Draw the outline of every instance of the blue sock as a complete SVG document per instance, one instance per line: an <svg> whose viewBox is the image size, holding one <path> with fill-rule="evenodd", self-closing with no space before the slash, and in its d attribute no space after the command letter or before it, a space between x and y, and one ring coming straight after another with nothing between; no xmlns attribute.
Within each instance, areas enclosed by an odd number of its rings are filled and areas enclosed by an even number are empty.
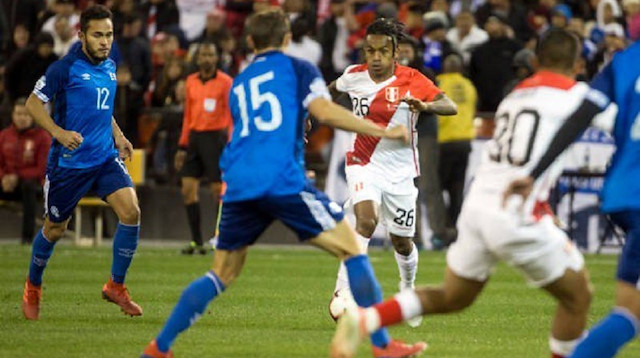
<svg viewBox="0 0 640 358"><path fill-rule="evenodd" d="M42 285L42 280L43 272L53 251L55 244L47 240L44 236L42 230L39 230L34 239L32 246L32 253L29 271L29 279L32 284L38 286Z"/></svg>
<svg viewBox="0 0 640 358"><path fill-rule="evenodd" d="M139 235L139 225L126 225L119 222L115 234L113 242L113 259L111 271L112 280L116 283L123 284L125 279L126 273L131 263L132 259L137 247Z"/></svg>
<svg viewBox="0 0 640 358"><path fill-rule="evenodd" d="M178 302L161 332L156 339L157 346L161 352L167 352L170 348L176 338L180 333L188 328L200 317L211 300L224 291L225 287L217 276L210 270L206 275L192 282L183 292Z"/></svg>
<svg viewBox="0 0 640 358"><path fill-rule="evenodd" d="M374 274L373 269L369 261L368 256L363 254L352 257L344 261L348 276L351 290L354 298L357 304L362 307L368 307L381 302L383 297L381 289ZM371 343L377 347L383 348L389 343L391 339L386 329L383 328L371 334Z"/></svg>
<svg viewBox="0 0 640 358"><path fill-rule="evenodd" d="M632 314L625 309L621 308L615 308L611 314L600 321L598 325L594 327L590 330L588 335L576 348L574 352L570 357L575 358L610 358L615 356L619 349L636 336L639 322Z"/></svg>

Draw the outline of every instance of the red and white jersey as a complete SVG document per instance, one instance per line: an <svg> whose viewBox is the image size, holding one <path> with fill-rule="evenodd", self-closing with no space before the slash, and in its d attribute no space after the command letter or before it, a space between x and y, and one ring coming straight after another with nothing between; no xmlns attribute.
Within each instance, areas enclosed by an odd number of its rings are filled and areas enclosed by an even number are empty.
<svg viewBox="0 0 640 358"><path fill-rule="evenodd" d="M481 162L474 179L467 200L473 205L496 208L501 205L502 195L511 181L528 175L547 150L554 136L571 113L577 109L588 89L586 84L577 82L565 76L547 71L540 71L520 83L500 104L495 115L496 126L493 138L485 146ZM540 216L541 204L547 202L550 189L554 185L562 171L562 160L558 159L535 181L532 193L524 204L525 217Z"/></svg>
<svg viewBox="0 0 640 358"><path fill-rule="evenodd" d="M396 64L394 75L384 82L376 83L371 78L366 64L349 66L336 82L337 90L348 93L351 99L354 115L365 118L385 127L393 127L399 125L404 125L411 130L411 142L407 144L398 141L358 134L354 135L353 145L347 153L346 166L358 165L364 166L374 174L378 175L394 183L419 176L418 154L416 148L417 136L415 125L419 114L411 112L408 105L399 101L406 96L411 96L426 102L432 101L441 91L427 78L418 71L412 68Z"/></svg>

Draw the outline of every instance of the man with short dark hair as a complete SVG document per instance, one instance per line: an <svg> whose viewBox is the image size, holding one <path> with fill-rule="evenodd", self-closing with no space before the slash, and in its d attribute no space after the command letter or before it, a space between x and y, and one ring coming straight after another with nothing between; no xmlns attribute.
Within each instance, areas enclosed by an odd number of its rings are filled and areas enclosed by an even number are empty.
<svg viewBox="0 0 640 358"><path fill-rule="evenodd" d="M21 243L26 244L31 243L34 234L36 209L36 198L38 187L43 184L51 137L43 130L34 126L33 119L26 109L24 98L19 98L14 105L12 115L12 125L0 132L0 199L4 200L21 201L23 214Z"/></svg>
<svg viewBox="0 0 640 358"><path fill-rule="evenodd" d="M234 79L229 101L234 124L232 137L224 152L221 162L224 180L227 185L220 216L219 238L211 271L188 285L159 335L144 349L143 358L166 358L172 356L170 348L177 336L193 324L203 313L210 301L222 293L239 275L244 265L248 249L274 220L279 220L297 233L300 240L321 248L344 261L348 269L355 299L361 306L369 306L381 300L382 295L367 256L362 254L352 230L344 219L341 207L311 185L306 178L304 167L304 125L307 111L321 122L340 129L391 139L407 139L407 129L403 125L384 129L373 123L359 119L343 108L331 102L327 88L318 69L308 62L290 57L281 52L291 38L287 16L278 11L267 11L252 15L247 24L248 41L256 55L254 61ZM390 340L387 344L387 357L404 357L419 353L427 347L424 343L409 345Z"/></svg>
<svg viewBox="0 0 640 358"><path fill-rule="evenodd" d="M133 147L120 130L113 117L114 102L116 87L116 64L109 56L113 39L112 13L105 6L97 5L84 10L80 18L81 29L79 35L81 46L75 47L67 56L51 65L37 83L25 106L37 124L52 135L54 139L50 153L44 187L45 203L45 220L42 230L38 231L33 242L31 260L23 294L22 309L25 319L38 320L42 291L42 276L57 241L63 237L74 209L83 196L91 192L102 198L113 208L119 220L113 241L113 257L110 277L102 289L103 298L118 305L126 315L137 316L142 314L142 308L131 300L124 281L138 244L140 215L136 193L123 161L132 155ZM45 104L54 101L53 118L48 114Z"/></svg>
<svg viewBox="0 0 640 358"><path fill-rule="evenodd" d="M561 173L561 163L556 163L553 169L545 172L536 183L530 196L519 211L511 206L504 208L502 194L512 179L519 178L534 166L562 122L558 118L565 118L579 103L581 96L587 93L589 87L573 80L573 65L578 55L579 45L577 38L564 30L553 30L542 39L538 51L540 67L537 73L522 82L500 105L496 116L498 123L493 139L486 145L482 162L472 183L458 222L459 238L447 251L447 266L443 285L438 287L421 287L413 291L403 291L390 300L361 311L348 312L340 323L333 341L333 350L343 353L335 357L351 358L362 337L369 332L419 316L458 312L472 305L486 285L498 261L503 260L522 271L531 285L541 288L556 299L557 305L549 339L549 346L552 358L568 357L582 337L586 325L591 292L583 257L564 232L554 224L553 217L541 209L548 198L550 187Z"/></svg>

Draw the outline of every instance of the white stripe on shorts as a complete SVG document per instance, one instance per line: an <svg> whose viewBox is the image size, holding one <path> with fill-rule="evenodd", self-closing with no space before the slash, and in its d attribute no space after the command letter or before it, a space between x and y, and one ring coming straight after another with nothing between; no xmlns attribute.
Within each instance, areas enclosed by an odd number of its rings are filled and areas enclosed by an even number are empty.
<svg viewBox="0 0 640 358"><path fill-rule="evenodd" d="M336 222L326 209L321 201L317 200L314 194L309 192L301 191L300 196L305 203L309 209L315 220L320 224L324 231L332 229L336 226Z"/></svg>
<svg viewBox="0 0 640 358"><path fill-rule="evenodd" d="M45 181L43 186L44 206L44 212L45 216L48 216L48 197L50 185L50 181L49 180L48 175L45 176Z"/></svg>

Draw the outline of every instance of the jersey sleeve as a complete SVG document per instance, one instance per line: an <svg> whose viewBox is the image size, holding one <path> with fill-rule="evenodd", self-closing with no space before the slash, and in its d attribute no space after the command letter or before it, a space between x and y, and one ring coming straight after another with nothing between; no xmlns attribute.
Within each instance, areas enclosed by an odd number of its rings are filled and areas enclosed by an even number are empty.
<svg viewBox="0 0 640 358"><path fill-rule="evenodd" d="M348 66L340 77L336 79L336 89L341 92L346 93L350 91L350 86L348 78L348 74L356 67L359 66L356 64Z"/></svg>
<svg viewBox="0 0 640 358"><path fill-rule="evenodd" d="M413 84L411 88L411 92L412 96L419 99L423 101L429 102L433 101L436 97L443 92L429 79L418 71L415 71Z"/></svg>
<svg viewBox="0 0 640 358"><path fill-rule="evenodd" d="M600 109L604 110L615 98L614 87L614 76L613 65L614 61L611 61L594 77L590 84L590 88L586 95L586 99L597 105Z"/></svg>
<svg viewBox="0 0 640 358"><path fill-rule="evenodd" d="M50 65L45 73L36 83L33 92L39 99L46 103L52 100L58 92L64 89L65 83L68 78L69 69L67 63L59 60Z"/></svg>
<svg viewBox="0 0 640 358"><path fill-rule="evenodd" d="M318 98L322 98L331 99L327 86L318 68L307 61L291 58L298 80L298 94L304 108L307 108L312 101Z"/></svg>

